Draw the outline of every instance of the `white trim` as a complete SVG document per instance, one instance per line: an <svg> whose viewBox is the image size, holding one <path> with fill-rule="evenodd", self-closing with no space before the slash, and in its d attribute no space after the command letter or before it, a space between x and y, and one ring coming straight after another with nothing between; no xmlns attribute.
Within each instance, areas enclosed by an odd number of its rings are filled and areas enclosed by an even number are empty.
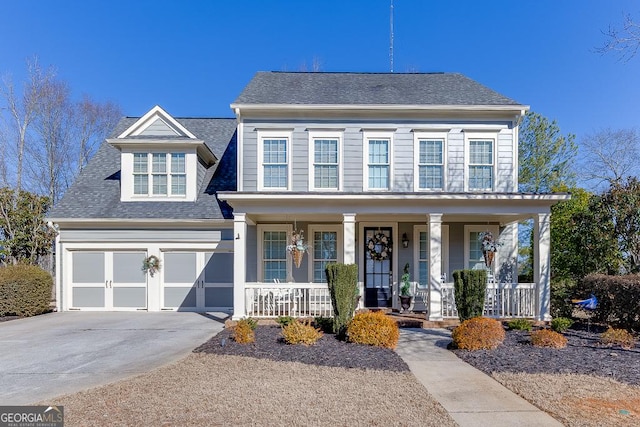
<svg viewBox="0 0 640 427"><path fill-rule="evenodd" d="M428 244L429 234L428 223L424 225L414 225L413 230L413 273L414 281L418 283L419 287L419 281L415 278L419 278L420 270L419 271L420 253L420 232L427 232L427 246ZM441 250L442 254L441 259L441 274L447 274L447 280L450 276L449 267L450 262L449 243L449 225L442 224L441 227ZM427 277L427 282L424 287L418 289L428 290L429 286L429 277ZM427 262L429 262L430 253L427 247Z"/></svg>
<svg viewBox="0 0 640 427"><path fill-rule="evenodd" d="M291 110L424 110L447 111L468 111L491 112L511 112L522 115L531 108L527 105L453 105L449 104L439 105L409 104L352 104L288 104L284 106L281 104L266 104L268 103L255 104L231 103L231 109L264 110L281 110L285 107Z"/></svg>
<svg viewBox="0 0 640 427"><path fill-rule="evenodd" d="M388 200L513 200L524 201L557 202L570 199L570 195L565 193L540 194L516 193L450 193L446 192L430 193L425 194L421 193L416 194L410 193L388 193L381 191L377 194L373 191L369 193L327 194L293 194L273 193L265 194L253 193L219 192L220 199L225 200L294 200L298 199L303 200L373 200L377 199Z"/></svg>
<svg viewBox="0 0 640 427"><path fill-rule="evenodd" d="M469 269L469 265L470 259L469 255L470 251L470 232L480 232L487 231L491 232L496 240L500 240L499 229L499 225L464 225L464 269ZM498 265L500 264L500 251L496 251L494 256L494 260L490 272L494 274Z"/></svg>
<svg viewBox="0 0 640 427"><path fill-rule="evenodd" d="M164 110L160 106L156 105L144 115L117 137L119 139L125 138L129 136L135 136L139 135L149 126L154 123L156 118L160 118L166 124L175 131L178 137L181 132L185 136L192 139L198 139L192 133L178 122Z"/></svg>
<svg viewBox="0 0 640 427"><path fill-rule="evenodd" d="M309 130L308 134L309 142L308 156L309 162L308 166L309 174L309 180L308 185L309 191L324 191L329 192L342 191L343 187L343 139L344 139L342 131L331 131ZM315 146L314 141L317 139L333 139L337 140L337 174L338 184L337 188L315 188L315 164L314 160L315 156Z"/></svg>
<svg viewBox="0 0 640 427"><path fill-rule="evenodd" d="M430 132L416 131L414 134L414 191L421 192L446 191L448 184L447 178L448 174L448 158L447 153L448 141L447 143L448 132ZM420 140L442 140L442 189L433 189L429 188L421 189L419 185L420 179L419 173L420 157Z"/></svg>
<svg viewBox="0 0 640 427"><path fill-rule="evenodd" d="M387 131L369 131L363 130L363 184L362 182L363 191L370 191L391 192L394 187L393 183L394 171L394 154L393 147L394 131L391 130ZM385 140L389 140L388 153L389 174L388 179L388 188L369 188L369 140L376 140L374 139Z"/></svg>
<svg viewBox="0 0 640 427"><path fill-rule="evenodd" d="M257 274L258 282L264 282L264 273L263 269L264 265L263 252L263 235L265 231L285 231L286 233L287 244L293 230L293 226L290 224L257 224L257 265L258 263ZM285 248L285 253L287 278L292 277L292 270L293 264L291 258Z"/></svg>
<svg viewBox="0 0 640 427"><path fill-rule="evenodd" d="M315 231L326 232L336 232L336 242L337 262L340 263L344 262L343 245L343 226L338 224L309 224L308 229L307 242L309 245L309 254L307 262L308 266L308 279L309 283L315 283L313 280L313 262L315 261L313 247L314 241L313 236Z"/></svg>
<svg viewBox="0 0 640 427"><path fill-rule="evenodd" d="M398 254L401 244L399 247L398 232L398 222L372 221L361 222L358 223L358 236L356 244L357 245L358 259L358 281L362 284L361 288L364 289L365 277L365 272L364 263L366 262L364 250L365 228L373 228L377 227L384 228L391 228L391 235L393 246L391 265L393 274L391 280L391 290L397 289L396 283L398 279L398 271L394 267L398 265ZM395 304L396 295L392 295L392 302Z"/></svg>
<svg viewBox="0 0 640 427"><path fill-rule="evenodd" d="M497 152L498 144L498 133L493 131L481 132L477 131L475 132L464 132L464 170L463 174L464 180L464 191L477 192L495 192L498 187L497 178L497 162L498 156ZM476 189L470 190L469 187L470 147L470 140L487 141L491 140L493 142L492 151L492 189Z"/></svg>
<svg viewBox="0 0 640 427"><path fill-rule="evenodd" d="M292 187L292 150L293 146L292 139L292 131L277 130L259 129L257 132L257 159L258 191L290 191ZM286 139L286 145L287 183L287 187L264 187L264 163L263 165L264 152L263 139Z"/></svg>
<svg viewBox="0 0 640 427"><path fill-rule="evenodd" d="M237 149L236 173L237 181L237 191L243 191L244 187L244 174L243 176L244 168L244 162L243 158L244 154L244 127L243 118L240 114L239 110L236 110L236 114L238 122L237 127L236 143Z"/></svg>

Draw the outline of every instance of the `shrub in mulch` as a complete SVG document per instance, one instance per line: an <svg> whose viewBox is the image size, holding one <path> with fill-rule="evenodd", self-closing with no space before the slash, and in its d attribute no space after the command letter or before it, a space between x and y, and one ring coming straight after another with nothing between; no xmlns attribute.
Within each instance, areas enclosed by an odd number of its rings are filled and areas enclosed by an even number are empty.
<svg viewBox="0 0 640 427"><path fill-rule="evenodd" d="M602 344L609 346L618 345L624 349L632 349L635 345L635 339L632 334L627 331L623 329L617 329L609 327L608 330L601 334L600 337Z"/></svg>
<svg viewBox="0 0 640 427"><path fill-rule="evenodd" d="M636 274L630 275L625 275L611 276L600 274L592 274L585 277L582 281L579 287L583 293L579 297L588 297L589 294L594 294L598 300L598 305L594 312L594 320L601 323L610 324L629 330L640 331L640 312L638 308L640 305L640 275Z"/></svg>
<svg viewBox="0 0 640 427"><path fill-rule="evenodd" d="M232 337L234 341L240 344L247 344L251 343L255 341L255 333L254 331L256 327L252 323L249 319L242 319L237 322L233 329Z"/></svg>
<svg viewBox="0 0 640 427"><path fill-rule="evenodd" d="M320 329L317 329L312 326L310 321L304 323L298 320L293 320L282 327L282 333L285 343L294 345L298 344L309 345L313 345L322 337L323 333Z"/></svg>
<svg viewBox="0 0 640 427"><path fill-rule="evenodd" d="M393 349L396 348L399 338L399 328L396 321L381 311L375 312L363 312L357 313L347 326L347 340L352 343L370 345Z"/></svg>
<svg viewBox="0 0 640 427"><path fill-rule="evenodd" d="M475 317L464 321L452 331L453 347L458 349L467 350L494 349L502 343L505 337L505 331L500 321L494 319L482 317Z"/></svg>
<svg viewBox="0 0 640 427"><path fill-rule="evenodd" d="M410 370L404 361L391 349L365 345L349 343L337 339L335 335L326 333L313 345L307 346L287 345L282 336L280 326L270 325L259 325L255 331L255 342L248 344L240 344L232 340L230 328L223 330L193 351L197 353L232 355L266 359L285 362L298 362L307 364L334 367L382 370L401 372Z"/></svg>
<svg viewBox="0 0 640 427"><path fill-rule="evenodd" d="M535 331L531 332L530 336L532 345L537 347L562 348L566 347L567 343L567 339L561 334L557 332L553 331L549 329L542 329Z"/></svg>

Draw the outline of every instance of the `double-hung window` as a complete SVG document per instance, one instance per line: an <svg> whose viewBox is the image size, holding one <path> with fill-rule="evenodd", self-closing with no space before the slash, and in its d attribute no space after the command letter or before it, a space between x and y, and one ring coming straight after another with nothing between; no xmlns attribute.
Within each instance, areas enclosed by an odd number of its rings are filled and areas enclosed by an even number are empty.
<svg viewBox="0 0 640 427"><path fill-rule="evenodd" d="M185 153L133 153L133 179L134 195L171 196L186 196L186 172Z"/></svg>
<svg viewBox="0 0 640 427"><path fill-rule="evenodd" d="M470 139L469 144L468 182L468 190L493 190L494 184L493 180L494 176L494 141L491 139Z"/></svg>
<svg viewBox="0 0 640 427"><path fill-rule="evenodd" d="M442 190L444 186L444 139L430 139L418 139L418 189L423 190Z"/></svg>
<svg viewBox="0 0 640 427"><path fill-rule="evenodd" d="M328 190L338 190L339 186L339 138L335 137L312 137L312 152L313 160L312 164L313 184L313 189Z"/></svg>
<svg viewBox="0 0 640 427"><path fill-rule="evenodd" d="M290 135L270 134L266 134L259 136L259 158L261 163L260 184L260 188L269 189L289 189L290 173Z"/></svg>
<svg viewBox="0 0 640 427"><path fill-rule="evenodd" d="M338 251L340 246L341 232L339 226L325 225L311 225L310 229L312 262L311 281L315 283L326 283L325 269L327 264L339 262Z"/></svg>
<svg viewBox="0 0 640 427"><path fill-rule="evenodd" d="M286 281L288 269L287 250L289 231L290 227L279 225L265 225L258 228L260 259L261 263L260 277L263 282Z"/></svg>
<svg viewBox="0 0 640 427"><path fill-rule="evenodd" d="M391 150L392 141L391 137L388 133L387 135L365 135L365 153L366 189L371 190L389 190L391 187L391 164L392 148Z"/></svg>

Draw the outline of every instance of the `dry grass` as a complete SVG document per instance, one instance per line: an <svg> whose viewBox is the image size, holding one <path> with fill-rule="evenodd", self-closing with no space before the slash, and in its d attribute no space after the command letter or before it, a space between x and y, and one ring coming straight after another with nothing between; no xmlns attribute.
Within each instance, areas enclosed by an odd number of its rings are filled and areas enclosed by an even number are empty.
<svg viewBox="0 0 640 427"><path fill-rule="evenodd" d="M279 362L245 357L202 354L192 354L178 362L136 377L79 393L60 397L51 402L65 407L65 426L77 426L127 425L134 426L183 426L196 425L219 426L288 426L292 425L335 426L452 426L456 425L446 412L426 391L410 372L396 372L315 366L294 362Z"/></svg>
<svg viewBox="0 0 640 427"><path fill-rule="evenodd" d="M640 387L628 385L611 379L586 375L564 374L546 374L500 373L495 372L493 377L508 388L540 408L549 413L566 425L574 427L635 426L640 425Z"/></svg>

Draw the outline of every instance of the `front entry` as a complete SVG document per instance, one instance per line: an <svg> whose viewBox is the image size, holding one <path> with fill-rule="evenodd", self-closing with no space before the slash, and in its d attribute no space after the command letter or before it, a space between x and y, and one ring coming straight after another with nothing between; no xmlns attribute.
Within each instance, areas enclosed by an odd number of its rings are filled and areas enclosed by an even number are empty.
<svg viewBox="0 0 640 427"><path fill-rule="evenodd" d="M391 236L392 232L391 227L368 227L364 229L365 275L365 307L391 307L392 286L392 262L393 258L392 253L393 248Z"/></svg>

